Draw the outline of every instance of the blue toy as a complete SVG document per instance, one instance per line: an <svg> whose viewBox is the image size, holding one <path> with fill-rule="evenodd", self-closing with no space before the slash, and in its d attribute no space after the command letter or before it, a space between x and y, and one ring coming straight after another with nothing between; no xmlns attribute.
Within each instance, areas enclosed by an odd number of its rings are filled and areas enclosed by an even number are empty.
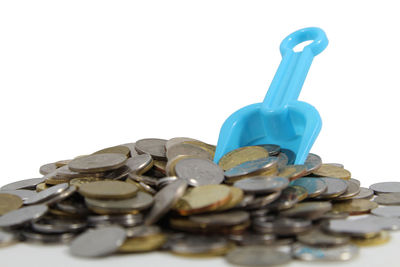
<svg viewBox="0 0 400 267"><path fill-rule="evenodd" d="M222 125L216 150L214 162L218 163L221 157L228 152L243 146L266 144L276 144L292 151L296 154L295 164L303 164L306 159L311 148L320 131L322 123L319 113L312 105L297 100L311 64L314 57L323 51L328 44L328 40L323 30L312 27L299 30L286 37L280 45L282 60L263 102L247 106L233 113ZM310 44L304 47L302 51L296 52L292 49L300 43L312 40Z"/></svg>

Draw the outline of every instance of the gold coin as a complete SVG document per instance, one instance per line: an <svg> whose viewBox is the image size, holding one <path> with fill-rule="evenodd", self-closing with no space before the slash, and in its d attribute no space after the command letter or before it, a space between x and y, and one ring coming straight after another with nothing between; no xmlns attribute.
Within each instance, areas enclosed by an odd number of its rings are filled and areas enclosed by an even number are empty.
<svg viewBox="0 0 400 267"><path fill-rule="evenodd" d="M23 204L23 202L21 198L15 195L4 193L0 193L0 215L6 214L7 213L11 211L19 209Z"/></svg>
<svg viewBox="0 0 400 267"><path fill-rule="evenodd" d="M257 146L245 146L247 147L242 147L229 152L223 156L220 160L218 164L223 170L227 170L245 162L259 159L263 158L267 158L269 156L268 152L265 148Z"/></svg>
<svg viewBox="0 0 400 267"><path fill-rule="evenodd" d="M128 147L124 146L120 145L122 146L115 146L103 149L93 153L93 154L97 154L112 153L122 154L128 157L130 156L130 149Z"/></svg>
<svg viewBox="0 0 400 267"><path fill-rule="evenodd" d="M223 211L231 209L237 205L243 200L244 196L243 190L237 187L230 187L230 191L231 197L230 201L225 204L217 209L215 210L218 211Z"/></svg>
<svg viewBox="0 0 400 267"><path fill-rule="evenodd" d="M188 158L193 158L192 156L186 155L179 155L173 158L168 160L166 167L166 175L169 176L176 176L175 167L178 162L183 159Z"/></svg>
<svg viewBox="0 0 400 267"><path fill-rule="evenodd" d="M36 192L40 192L44 190L49 188L51 186L49 186L44 182L37 184L36 187Z"/></svg>
<svg viewBox="0 0 400 267"><path fill-rule="evenodd" d="M210 185L206 185L193 188L186 193L178 202L175 208L181 215L188 215L210 211L215 210L224 205L230 201L232 197L230 187L225 185L217 185L214 184Z"/></svg>
<svg viewBox="0 0 400 267"><path fill-rule="evenodd" d="M320 168L311 173L317 176L328 177L338 178L348 180L351 178L351 173L347 170L338 166L333 165L329 164L322 164Z"/></svg>
<svg viewBox="0 0 400 267"><path fill-rule="evenodd" d="M80 185L78 192L82 195L86 197L98 199L118 199L129 198L135 196L138 190L138 187L132 184L120 181L109 180L111 181L97 181Z"/></svg>
<svg viewBox="0 0 400 267"><path fill-rule="evenodd" d="M46 184L51 185L55 185L63 183L67 183L72 179L68 178L60 178L50 177L45 180L45 182Z"/></svg>
<svg viewBox="0 0 400 267"><path fill-rule="evenodd" d="M306 175L307 173L307 169L305 165L288 165L281 169L280 171L278 175L278 176L287 178L291 181L297 179Z"/></svg>
<svg viewBox="0 0 400 267"><path fill-rule="evenodd" d="M119 248L119 252L129 253L136 252L144 252L157 250L163 246L167 239L165 235L161 233L157 234L156 234L140 237L135 237L126 239L122 246Z"/></svg>
<svg viewBox="0 0 400 267"><path fill-rule="evenodd" d="M75 178L70 180L69 183L72 187L72 185L78 188L82 185L98 181L104 181L106 180L101 178L95 177L82 177L80 178Z"/></svg>
<svg viewBox="0 0 400 267"><path fill-rule="evenodd" d="M241 176L239 176L231 178L225 177L224 183L231 185L235 183L237 181L249 178L256 176L266 176L264 177L273 176L278 176L278 170L277 166L275 166L267 170L263 170L259 172L256 172L249 174Z"/></svg>
<svg viewBox="0 0 400 267"><path fill-rule="evenodd" d="M172 216L169 221L171 228L187 232L195 233L199 233L222 234L239 234L244 232L251 224L250 220L237 225L229 226L213 226L207 225L203 223L195 222L190 220L186 217L179 217L173 218Z"/></svg>
<svg viewBox="0 0 400 267"><path fill-rule="evenodd" d="M365 199L351 199L353 200L348 200L340 201L333 203L332 210L332 212L337 213L346 212L350 214L351 215L356 215L360 214L369 213L371 209L377 208L378 204L372 201Z"/></svg>
<svg viewBox="0 0 400 267"><path fill-rule="evenodd" d="M369 238L352 238L351 241L354 244L358 246L372 246L381 245L387 243L391 239L390 234L386 231L382 231L377 235L373 237Z"/></svg>
<svg viewBox="0 0 400 267"><path fill-rule="evenodd" d="M189 141L185 141L182 143L192 144L200 147L209 152L213 159L215 154L216 148L216 146L212 145L196 140L187 140Z"/></svg>

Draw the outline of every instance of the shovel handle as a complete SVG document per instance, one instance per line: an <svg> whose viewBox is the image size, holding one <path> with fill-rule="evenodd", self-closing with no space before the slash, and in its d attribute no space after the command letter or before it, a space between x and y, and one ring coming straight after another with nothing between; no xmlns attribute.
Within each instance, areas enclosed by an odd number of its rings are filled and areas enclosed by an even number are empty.
<svg viewBox="0 0 400 267"><path fill-rule="evenodd" d="M275 75L263 102L263 108L268 110L273 109L277 109L285 106L293 100L297 100L312 62L313 58L324 50L328 44L328 40L325 33L321 28L311 27L299 30L289 35L281 42L280 49L282 60ZM311 41L313 42L304 47L302 51L296 52L292 49L297 45L306 41Z"/></svg>

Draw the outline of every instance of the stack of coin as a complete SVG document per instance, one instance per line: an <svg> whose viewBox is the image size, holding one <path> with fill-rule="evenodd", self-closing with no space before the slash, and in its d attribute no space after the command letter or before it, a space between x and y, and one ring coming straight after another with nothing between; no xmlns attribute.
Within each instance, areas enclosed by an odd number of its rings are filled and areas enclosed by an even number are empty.
<svg viewBox="0 0 400 267"><path fill-rule="evenodd" d="M228 262L238 265L255 266L287 263L292 260L318 261L349 260L358 255L359 247L383 244L390 240L390 231L400 230L400 182L376 183L369 188L362 187L340 163L323 163L318 155L310 153L305 163L301 165L295 165L295 153L273 144L262 144L242 147L229 152L217 163L213 162L215 146L192 138L179 137L168 140L151 138L107 148L82 156L46 164L40 167L41 177L14 182L0 188L0 247L21 242L50 243L68 243L72 255L80 257L97 257L120 253L137 253L158 250L169 251L176 255L204 257L225 255ZM354 219L348 217L365 215Z"/></svg>

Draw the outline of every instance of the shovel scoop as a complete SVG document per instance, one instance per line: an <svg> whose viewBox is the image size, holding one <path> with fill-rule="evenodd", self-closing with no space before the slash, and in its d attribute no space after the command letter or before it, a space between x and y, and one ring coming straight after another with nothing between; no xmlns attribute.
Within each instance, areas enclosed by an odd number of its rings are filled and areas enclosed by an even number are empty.
<svg viewBox="0 0 400 267"><path fill-rule="evenodd" d="M306 159L311 148L320 131L322 123L319 113L312 105L297 100L314 57L323 51L328 44L328 40L323 30L312 27L299 30L289 35L281 42L280 49L282 60L275 75L263 102L247 106L233 113L224 123L221 128L215 155L214 162L218 163L223 155L233 150L244 146L268 144L276 144L295 153L295 164L303 164ZM292 50L295 46L306 41L313 41L298 52Z"/></svg>

